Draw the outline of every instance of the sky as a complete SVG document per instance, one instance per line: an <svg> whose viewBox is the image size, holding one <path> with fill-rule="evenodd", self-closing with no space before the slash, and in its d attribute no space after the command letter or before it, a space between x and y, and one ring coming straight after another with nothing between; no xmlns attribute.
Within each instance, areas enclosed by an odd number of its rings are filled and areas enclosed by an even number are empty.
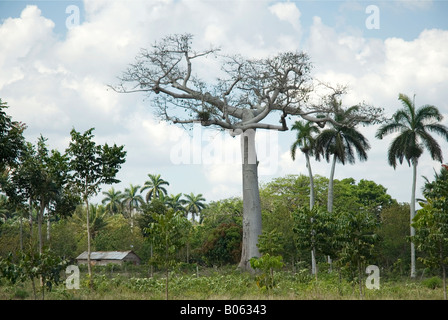
<svg viewBox="0 0 448 320"><path fill-rule="evenodd" d="M154 114L151 98L143 94L118 94L107 87L116 84L120 75L134 59L141 48L148 48L156 41L169 34L190 33L194 35L194 46L201 49L219 46L224 53L243 55L248 58L268 57L285 51L303 51L309 55L313 64L312 75L317 79L335 85L348 85L348 93L343 97L343 105L348 106L363 102L383 108L388 117L402 106L398 98L399 93L415 96L415 105L435 105L444 115L443 125L448 123L448 0L359 1L323 0L285 1L251 0L166 0L0 1L0 98L9 105L8 114L27 125L25 138L34 143L41 134L48 139L49 148L64 151L69 144L71 128L82 132L93 127L96 143L124 145L127 152L126 162L116 177L122 181L113 187L122 191L131 184L142 186L150 174L158 174L169 183L168 194L201 193L208 202L242 195L240 143L226 132L202 128L198 125L189 130L162 121ZM387 150L393 136L378 141L375 136L378 125L359 128L371 144L368 161L336 166L335 179L349 178L373 180L387 188L389 194L400 202L410 202L412 170L406 162L394 169L387 162ZM260 184L290 174L307 174L304 155L298 154L294 162L289 151L297 133L258 130L257 137ZM431 160L426 151L418 164L417 196L421 196L425 176L431 179L442 164ZM328 177L331 164L312 160L313 173ZM435 136L442 147L444 160L448 163L448 143ZM212 67L206 78L214 80ZM99 202L103 198L101 193L92 200ZM299 117L288 120L290 125ZM112 186L104 186L102 191L106 191Z"/></svg>

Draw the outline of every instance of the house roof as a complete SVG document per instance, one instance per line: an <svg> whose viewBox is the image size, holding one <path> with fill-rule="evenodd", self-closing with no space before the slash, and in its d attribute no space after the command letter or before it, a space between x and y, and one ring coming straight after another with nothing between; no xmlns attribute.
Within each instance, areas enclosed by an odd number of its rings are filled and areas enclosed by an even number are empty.
<svg viewBox="0 0 448 320"><path fill-rule="evenodd" d="M136 254L132 252L134 251L98 251L94 252L91 252L90 257L91 260L121 260L125 258L129 253L131 253ZM76 259L87 259L87 251L85 251L79 255Z"/></svg>

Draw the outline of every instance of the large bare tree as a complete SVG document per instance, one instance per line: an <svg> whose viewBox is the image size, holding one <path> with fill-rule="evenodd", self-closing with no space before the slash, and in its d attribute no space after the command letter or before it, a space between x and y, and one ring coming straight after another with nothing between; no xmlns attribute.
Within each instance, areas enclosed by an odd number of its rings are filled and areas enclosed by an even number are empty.
<svg viewBox="0 0 448 320"><path fill-rule="evenodd" d="M324 126L327 121L333 121L330 99L324 99L318 104L314 104L309 101L310 94L313 90L313 81L310 74L311 64L307 54L299 52L286 52L264 59L247 59L238 55L220 55L220 49L212 48L196 52L192 47L193 36L189 34L169 35L155 43L150 50L142 48L135 60L120 77L120 84L111 87L116 91L124 93L143 92L154 94L152 101L159 117L170 122L183 125L199 123L203 126L227 130L233 135L241 136L243 197L243 243L241 260L239 267L245 270L250 270L249 259L260 256L257 245L258 237L261 233L261 213L255 144L255 133L257 129L263 129L283 131L288 130L287 119L289 115L296 115ZM351 119L347 119L347 126L355 123L360 119L376 119L380 113L377 108L363 108ZM197 70L214 70L217 61L221 67L215 76L206 71L202 77L198 76ZM343 90L333 89L332 95L340 95Z"/></svg>

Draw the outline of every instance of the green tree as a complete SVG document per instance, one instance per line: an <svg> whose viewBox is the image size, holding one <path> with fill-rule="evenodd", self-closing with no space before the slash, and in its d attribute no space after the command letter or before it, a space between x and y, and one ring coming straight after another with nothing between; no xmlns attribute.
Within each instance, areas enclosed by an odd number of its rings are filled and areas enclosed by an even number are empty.
<svg viewBox="0 0 448 320"><path fill-rule="evenodd" d="M412 224L416 231L412 239L416 246L416 250L423 252L423 256L418 258L429 267L440 268L443 281L443 285L444 299L447 300L446 285L446 270L448 266L448 208L447 201L438 199L437 200L427 199L427 203L422 203L422 208L417 213Z"/></svg>
<svg viewBox="0 0 448 320"><path fill-rule="evenodd" d="M314 155L314 151L315 137L313 137L313 134L319 134L320 130L316 124L312 122L308 122L296 121L291 130L298 130L296 140L291 147L291 155L293 160L295 160L296 152L298 146L304 154L306 159L306 165L308 169L309 174L310 186L310 209L312 209L315 203L314 182L311 166L310 160L310 156Z"/></svg>
<svg viewBox="0 0 448 320"><path fill-rule="evenodd" d="M192 193L188 194L185 194L186 200L185 202L186 206L186 210L187 212L192 214L192 218L193 224L195 221L195 215L199 215L199 222L201 221L200 214L202 210L206 207L206 204L203 202L207 199L205 199L202 194L199 194L195 195Z"/></svg>
<svg viewBox="0 0 448 320"><path fill-rule="evenodd" d="M169 270L176 264L176 255L178 251L185 243L182 231L189 222L181 213L181 212L168 209L165 214L161 214L153 213L152 217L155 220L145 229L154 247L155 254L151 262L159 265L165 270L166 282L166 301L168 298Z"/></svg>
<svg viewBox="0 0 448 320"><path fill-rule="evenodd" d="M409 225L409 203L395 203L382 209L380 213L381 226L378 232L379 235L382 240L378 245L379 265L381 265L384 270L389 270L393 274L402 276L405 271L410 269L410 257L408 252L409 244L407 240L410 234Z"/></svg>
<svg viewBox="0 0 448 320"><path fill-rule="evenodd" d="M108 144L102 145L97 145L93 140L94 136L92 133L94 129L90 128L82 134L74 129L70 132L71 136L71 140L67 152L70 158L69 162L72 173L72 182L78 193L82 196L86 209L87 248L88 253L87 258L88 269L90 280L90 287L93 283L91 265L90 261L91 245L89 206L89 198L98 193L102 184L111 184L120 182L115 177L125 160L126 152L122 149L125 147L114 145L111 148Z"/></svg>
<svg viewBox="0 0 448 320"><path fill-rule="evenodd" d="M112 215L119 213L122 211L122 200L124 199L124 195L123 195L120 190L116 191L114 187L112 187L106 192L102 192L102 193L105 197L103 198L102 203L104 205L107 212Z"/></svg>
<svg viewBox="0 0 448 320"><path fill-rule="evenodd" d="M37 217L38 227L38 242L39 252L42 253L43 244L42 227L45 209L48 209L48 219L50 219L50 205L55 213L61 204L57 203L68 200L64 196L64 189L69 188L68 183L68 161L67 157L56 150L49 151L47 145L47 139L40 135L36 145L27 143L20 157L15 169L10 175L9 185L5 188L7 194L15 205L19 205L27 199L29 203L30 217L30 228L32 224L31 214L34 204L38 205Z"/></svg>
<svg viewBox="0 0 448 320"><path fill-rule="evenodd" d="M200 250L202 257L208 265L219 266L226 264L233 264L238 263L241 255L242 227L233 222L223 222L215 227L208 230L205 235Z"/></svg>
<svg viewBox="0 0 448 320"><path fill-rule="evenodd" d="M296 121L291 129L298 131L296 138L296 140L291 147L291 155L293 160L295 160L296 150L299 146L306 159L306 165L308 169L308 172L310 184L310 210L312 210L314 206L315 202L314 179L311 167L310 159L310 155L314 155L315 142L315 138L312 134L319 134L320 130L316 124L312 122L308 122ZM317 274L315 255L316 254L314 250L311 251L312 267L312 273Z"/></svg>
<svg viewBox="0 0 448 320"><path fill-rule="evenodd" d="M436 107L431 105L423 105L417 109L415 105L415 101L411 100L409 96L399 93L399 99L404 107L395 112L391 120L380 127L376 133L377 139L383 139L387 134L398 133L394 138L391 143L388 150L388 163L395 169L397 165L397 160L402 164L405 158L409 166L412 164L413 170L410 210L410 225L415 215L417 167L419 159L425 148L428 150L432 159L442 162L443 160L442 151L438 142L432 137L430 133L436 133L440 135L448 141L448 128L440 123L444 119L442 115ZM413 242L411 242L411 277L416 277L415 262L415 247ZM415 231L411 224L411 237L415 236Z"/></svg>
<svg viewBox="0 0 448 320"><path fill-rule="evenodd" d="M359 291L361 298L363 295L363 276L366 265L374 256L375 251L374 249L379 240L378 232L379 222L377 218L372 212L364 211L355 213L351 212L345 212L338 215L336 222L337 236L335 240L339 242L337 247L340 247L339 257L342 264L345 264L352 273L353 277L358 279Z"/></svg>
<svg viewBox="0 0 448 320"><path fill-rule="evenodd" d="M176 211L185 212L186 210L184 207L185 203L186 205L186 200L182 199L182 193L179 193L179 194L167 196L164 201L166 205Z"/></svg>
<svg viewBox="0 0 448 320"><path fill-rule="evenodd" d="M153 198L158 198L159 200L161 196L163 196L167 195L167 191L165 187L163 186L169 186L169 182L168 182L163 179L162 179L160 174L148 174L148 177L151 179L146 181L140 190L142 192L148 189L145 199L148 204Z"/></svg>
<svg viewBox="0 0 448 320"><path fill-rule="evenodd" d="M115 215L113 216L109 216L106 220L107 224L101 229L93 240L95 250L102 251L122 251L131 250L138 251L142 248L143 237L139 232L133 232L127 219L122 215Z"/></svg>
<svg viewBox="0 0 448 320"><path fill-rule="evenodd" d="M315 256L320 255L324 255L333 257L336 256L336 242L335 235L338 231L335 229L337 216L328 212L323 207L315 206L311 210L307 207L303 207L298 209L293 212L293 225L294 237L296 245L299 250L306 250L306 252L313 252ZM317 265L315 268L315 277L317 280L318 274Z"/></svg>
<svg viewBox="0 0 448 320"><path fill-rule="evenodd" d="M77 207L73 216L72 215L73 220L82 225L84 231L87 227L87 213L88 215L88 221L90 238L93 240L101 231L101 230L107 226L108 222L111 217L108 212L103 205L100 205L89 203L89 209L87 210L85 206L81 205Z"/></svg>
<svg viewBox="0 0 448 320"><path fill-rule="evenodd" d="M218 201L214 201L210 203L207 207L203 209L202 213L204 226L210 226L215 227L224 222L229 223L233 222L239 225L242 223L243 209L242 199L238 198L227 198Z"/></svg>
<svg viewBox="0 0 448 320"><path fill-rule="evenodd" d="M6 102L3 102L0 97L0 173L2 173L10 167L14 167L22 151L25 146L25 140L23 136L23 133L26 127L22 122L13 121L11 117L7 115L5 111L8 107Z"/></svg>
<svg viewBox="0 0 448 320"><path fill-rule="evenodd" d="M447 300L446 283L446 271L448 264L448 170L443 166L439 174L436 173L434 181L430 182L427 179L423 192L426 199L426 203L421 203L422 207L415 216L412 226L416 229L416 234L412 238L418 250L424 252L424 256L420 258L426 266L440 268L443 281L444 295L444 299Z"/></svg>
<svg viewBox="0 0 448 320"><path fill-rule="evenodd" d="M356 129L356 125L361 122L356 121L346 125L342 124L359 112L359 106L348 107L345 111L342 107L342 102L337 100L334 96L331 103L335 111L335 119L336 123L330 124L330 128L322 130L315 140L316 156L318 160L322 155L329 163L331 156L333 157L331 170L329 179L327 208L328 212L333 212L333 185L336 161L345 165L347 162L351 164L355 163L355 154L356 152L360 161L364 161L368 159L367 152L370 148L368 140L363 134Z"/></svg>
<svg viewBox="0 0 448 320"><path fill-rule="evenodd" d="M372 210L379 217L381 210L397 202L387 193L387 189L383 186L374 182L369 180L362 179L357 183L356 194L360 204L362 205L363 209Z"/></svg>
<svg viewBox="0 0 448 320"><path fill-rule="evenodd" d="M124 204L127 208L129 212L129 216L131 223L131 227L133 231L134 221L134 217L135 213L144 202L144 200L142 196L138 194L137 194L140 188L140 186L138 185L134 185L130 184L129 188L125 188L123 200Z"/></svg>
<svg viewBox="0 0 448 320"><path fill-rule="evenodd" d="M45 289L51 290L53 286L60 284L62 282L61 275L63 269L68 265L68 261L56 256L49 250L46 250L41 253L32 251L28 252L23 251L19 252L15 255L11 253L4 259L0 259L0 274L14 284L18 282L23 282L27 280L31 281L33 288L34 297L36 300L36 294L35 279L40 278L42 281L42 299L45 299Z"/></svg>
<svg viewBox="0 0 448 320"><path fill-rule="evenodd" d="M257 283L259 287L266 288L268 291L273 288L275 284L274 277L274 270L283 268L283 258L281 254L283 250L282 240L283 234L275 229L269 232L264 232L260 235L258 245L262 256L259 258L255 257L250 260L252 268L256 269L260 269L264 272L257 277Z"/></svg>

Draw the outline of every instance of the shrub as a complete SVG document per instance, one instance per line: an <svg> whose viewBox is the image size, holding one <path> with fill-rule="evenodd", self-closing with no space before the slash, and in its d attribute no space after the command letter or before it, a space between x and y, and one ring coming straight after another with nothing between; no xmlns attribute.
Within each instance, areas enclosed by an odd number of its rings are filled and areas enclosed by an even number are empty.
<svg viewBox="0 0 448 320"><path fill-rule="evenodd" d="M222 223L215 229L211 233L202 248L202 252L207 263L211 265L217 265L221 266L230 263L237 263L241 255L242 228L234 223Z"/></svg>
<svg viewBox="0 0 448 320"><path fill-rule="evenodd" d="M439 277L435 276L434 277L428 278L424 280L423 280L422 284L426 287L430 289L442 288L442 281Z"/></svg>

